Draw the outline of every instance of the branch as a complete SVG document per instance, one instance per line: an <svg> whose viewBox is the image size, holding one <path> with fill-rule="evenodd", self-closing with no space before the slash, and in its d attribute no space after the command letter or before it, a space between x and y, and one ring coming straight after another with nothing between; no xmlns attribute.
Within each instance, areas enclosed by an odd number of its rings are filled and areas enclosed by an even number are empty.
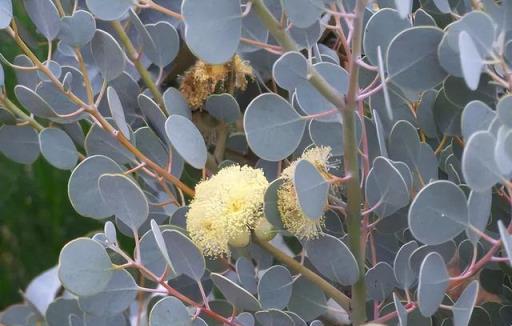
<svg viewBox="0 0 512 326"><path fill-rule="evenodd" d="M112 25L114 29L118 34L121 42L125 47L128 58L132 61L140 75L145 84L148 88L152 94L159 106L162 112L167 116L167 112L163 108L163 100L162 95L158 87L152 79L150 74L140 61L137 51L129 38L120 22L116 21L112 21Z"/></svg>
<svg viewBox="0 0 512 326"><path fill-rule="evenodd" d="M263 241L254 236L252 240L282 263L289 267L293 271L300 274L323 290L328 296L334 300L343 308L347 311L349 311L351 306L351 299L321 277L289 256L284 253L269 242Z"/></svg>

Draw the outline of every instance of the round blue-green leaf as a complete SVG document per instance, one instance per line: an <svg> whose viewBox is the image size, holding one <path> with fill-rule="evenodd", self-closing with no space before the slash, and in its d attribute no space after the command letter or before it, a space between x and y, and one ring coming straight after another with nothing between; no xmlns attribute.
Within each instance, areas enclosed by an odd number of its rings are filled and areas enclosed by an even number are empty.
<svg viewBox="0 0 512 326"><path fill-rule="evenodd" d="M229 302L240 309L250 311L257 311L261 309L261 306L259 302L252 294L221 274L211 273L210 277L215 285Z"/></svg>
<svg viewBox="0 0 512 326"><path fill-rule="evenodd" d="M279 86L289 91L293 91L299 84L303 82L307 82L307 76L308 64L304 56L300 52L292 51L284 54L274 63L272 73L274 79Z"/></svg>
<svg viewBox="0 0 512 326"><path fill-rule="evenodd" d="M365 187L366 197L370 207L376 207L374 211L379 217L386 217L394 213L409 203L409 189L408 185L398 169L386 158L379 156L373 161L373 166L368 175Z"/></svg>
<svg viewBox="0 0 512 326"><path fill-rule="evenodd" d="M61 297L52 302L49 306L46 312L45 317L48 326L55 326L68 325L68 322L70 315L82 315L83 312L80 309L77 299L66 299Z"/></svg>
<svg viewBox="0 0 512 326"><path fill-rule="evenodd" d="M500 237L503 243L503 248L505 253L509 260L509 265L512 266L512 236L508 231L508 230L503 223L503 221L499 220L498 222L498 226Z"/></svg>
<svg viewBox="0 0 512 326"><path fill-rule="evenodd" d="M468 140L472 134L478 131L487 130L489 126L496 116L496 112L491 109L488 105L480 101L476 100L470 102L466 105L462 114L461 123L462 121L462 135L465 140ZM498 105L498 113L499 111L499 103Z"/></svg>
<svg viewBox="0 0 512 326"><path fill-rule="evenodd" d="M492 198L492 193L490 188L486 190L481 192L471 191L468 201L468 227L466 230L466 234L469 240L475 245L477 244L481 236L472 229L474 228L482 232L484 232L490 217L491 212Z"/></svg>
<svg viewBox="0 0 512 326"><path fill-rule="evenodd" d="M40 316L37 315L37 311L32 307L26 304L15 304L6 308L0 315L0 324L8 326L13 325L13 326L24 325L35 325L38 321L32 321L32 319L40 319Z"/></svg>
<svg viewBox="0 0 512 326"><path fill-rule="evenodd" d="M284 0L283 2L286 13L292 24L300 28L305 28L310 26L318 20L324 11L325 4L323 0Z"/></svg>
<svg viewBox="0 0 512 326"><path fill-rule="evenodd" d="M444 80L447 74L442 68L439 63L437 53L438 46L443 36L443 31L435 27L422 26L410 28L398 34L390 43L387 54L387 64L389 76L392 82L404 89L417 92L424 91L432 88Z"/></svg>
<svg viewBox="0 0 512 326"><path fill-rule="evenodd" d="M161 254L161 256L170 268L173 269L172 263L170 259L169 253L161 230L159 226L156 222L156 221L152 219L150 223L150 225L156 245Z"/></svg>
<svg viewBox="0 0 512 326"><path fill-rule="evenodd" d="M103 78L108 82L118 77L124 70L126 62L124 53L117 41L107 32L98 29L95 34L91 42L91 49L94 60Z"/></svg>
<svg viewBox="0 0 512 326"><path fill-rule="evenodd" d="M13 13L12 0L0 0L0 29L4 29L8 27L13 17Z"/></svg>
<svg viewBox="0 0 512 326"><path fill-rule="evenodd" d="M294 321L294 325L297 326L307 326L307 324L300 316L293 312L289 311L285 311L286 314ZM310 324L311 326L314 322L313 320L312 324ZM321 324L320 326L322 326Z"/></svg>
<svg viewBox="0 0 512 326"><path fill-rule="evenodd" d="M63 43L76 48L80 48L89 43L92 39L96 31L96 22L93 16L88 12L83 10L75 11L72 16L61 17L60 30L58 37Z"/></svg>
<svg viewBox="0 0 512 326"><path fill-rule="evenodd" d="M265 271L261 276L257 287L258 297L261 303L263 309L268 309L272 308L277 309L283 309L288 305L292 292L293 279L288 269L280 265L276 265Z"/></svg>
<svg viewBox="0 0 512 326"><path fill-rule="evenodd" d="M469 324L473 310L474 309L477 297L478 296L479 284L478 280L473 280L464 290L455 303L452 308L453 315L454 321L453 319L454 326L465 326Z"/></svg>
<svg viewBox="0 0 512 326"><path fill-rule="evenodd" d="M111 280L102 291L92 296L83 296L79 297L79 304L82 311L98 316L114 316L124 311L132 304L136 297L138 291L136 282L128 271L121 269L113 272Z"/></svg>
<svg viewBox="0 0 512 326"><path fill-rule="evenodd" d="M386 8L378 11L369 19L365 29L363 44L365 54L371 64L378 65L379 62L377 54L377 49L380 45L384 61L386 63L386 56L388 47L393 38L399 33L406 29L411 27L411 23L408 19L404 19L400 16L399 12L393 9Z"/></svg>
<svg viewBox="0 0 512 326"><path fill-rule="evenodd" d="M186 306L178 299L174 297L165 297L156 303L153 307L150 313L149 320L149 326L192 326L192 319L187 310Z"/></svg>
<svg viewBox="0 0 512 326"><path fill-rule="evenodd" d="M411 256L414 251L418 248L418 244L414 241L410 241L402 246L397 253L395 257L394 262L393 268L395 277L398 283L401 287L405 289L409 289L413 284L416 279L416 274L412 269L409 262Z"/></svg>
<svg viewBox="0 0 512 326"><path fill-rule="evenodd" d="M466 183L474 190L479 191L483 191L488 189L495 185L500 179L499 169L494 158L494 149L496 145L496 139L493 134L487 131L480 131L473 134L466 142L462 158L462 170Z"/></svg>
<svg viewBox="0 0 512 326"><path fill-rule="evenodd" d="M502 97L499 101L496 108L497 114L499 118L502 123L510 128L512 128L512 109L511 111L512 103L512 98L511 94L506 96Z"/></svg>
<svg viewBox="0 0 512 326"><path fill-rule="evenodd" d="M142 264L148 269L156 275L162 275L164 272L167 265L165 260L164 260L160 250L154 236L151 230L145 233L140 240L141 260Z"/></svg>
<svg viewBox="0 0 512 326"><path fill-rule="evenodd" d="M343 145L343 125L338 122L324 122L315 120L311 120L309 127L309 134L313 142L318 146L327 146L331 148L331 154L334 156L339 156L343 155L344 150Z"/></svg>
<svg viewBox="0 0 512 326"><path fill-rule="evenodd" d="M438 50L438 54L441 65L449 74L459 77L463 77L460 57L459 38L460 34L464 31L471 36L481 56L486 57L493 48L493 44L495 41L496 25L492 18L483 11L476 11L476 10L466 14L459 20L447 26L445 34L442 41L439 46Z"/></svg>
<svg viewBox="0 0 512 326"><path fill-rule="evenodd" d="M54 301L57 294L61 288L61 284L58 278L58 270L56 266L45 271L34 278L28 285L24 294L24 298L42 314L45 314L49 305Z"/></svg>
<svg viewBox="0 0 512 326"><path fill-rule="evenodd" d="M109 0L107 3L103 0L86 0L87 7L96 17L102 20L111 21L118 20L127 14L128 10L135 5L135 0Z"/></svg>
<svg viewBox="0 0 512 326"><path fill-rule="evenodd" d="M265 310L256 312L255 316L257 321L262 325L271 326L294 326L295 324L291 317L290 317L284 312L280 310L274 309Z"/></svg>
<svg viewBox="0 0 512 326"><path fill-rule="evenodd" d="M37 132L30 126L18 126L4 125L0 127L0 152L10 159L22 164L32 164L38 157L40 152Z"/></svg>
<svg viewBox="0 0 512 326"><path fill-rule="evenodd" d="M434 245L443 243L455 237L464 230L467 223L468 214L468 210L464 193L458 186L451 182L442 180L433 182L422 189L415 198L410 207L408 215L409 228L415 238L424 244Z"/></svg>
<svg viewBox="0 0 512 326"><path fill-rule="evenodd" d="M322 121L339 121L338 112L333 104L328 101L308 80L299 84L296 90L297 100L301 109L309 115L313 115L332 111L332 113L315 119ZM348 91L348 72L338 65L326 62L321 62L314 65L314 67L323 78L341 95L345 95Z"/></svg>
<svg viewBox="0 0 512 326"><path fill-rule="evenodd" d="M308 257L311 262L320 273L332 281L347 286L354 284L358 280L359 272L357 262L350 250L342 241L333 236L326 234L319 238L308 241L305 245L306 252ZM330 255L324 255L327 251Z"/></svg>
<svg viewBox="0 0 512 326"><path fill-rule="evenodd" d="M395 4L396 7L399 13L401 18L407 18L410 13L411 13L413 1L411 0L394 0Z"/></svg>
<svg viewBox="0 0 512 326"><path fill-rule="evenodd" d="M59 32L60 28L60 18L57 9L54 4L51 0L24 0L23 3L25 7L27 13L39 32L45 36L48 40L52 41L56 37Z"/></svg>
<svg viewBox="0 0 512 326"><path fill-rule="evenodd" d="M432 252L426 256L421 265L419 274L418 297L419 308L422 315L426 317L430 317L435 313L442 302L445 295L445 292L448 287L450 277L444 261L440 254L436 252Z"/></svg>
<svg viewBox="0 0 512 326"><path fill-rule="evenodd" d="M383 301L388 298L396 284L396 280L395 280L392 267L387 263L381 261L374 266L368 270L365 276L366 284L367 291L369 299L377 301Z"/></svg>
<svg viewBox="0 0 512 326"><path fill-rule="evenodd" d="M111 159L105 156L96 155L87 158L78 165L73 171L70 177L68 185L68 193L70 201L73 207L80 215L97 219L102 219L113 214L111 206L104 203L98 185L99 179L101 175L109 173L121 173L123 172L119 165Z"/></svg>
<svg viewBox="0 0 512 326"><path fill-rule="evenodd" d="M210 64L221 64L231 59L239 45L241 36L242 22L240 0L220 0L214 1L192 0L184 0L181 9L185 24L185 40L188 46L193 53L202 60Z"/></svg>
<svg viewBox="0 0 512 326"><path fill-rule="evenodd" d="M294 186L296 190L299 204L304 213L308 218L316 220L323 216L325 210L327 205L328 194L329 188L329 184L319 172L313 164L306 160L301 160L296 167L293 179Z"/></svg>
<svg viewBox="0 0 512 326"><path fill-rule="evenodd" d="M477 89L479 84L481 72L483 67L485 63L478 50L470 35L467 32L463 31L459 34L459 51L463 76L466 83L469 88L473 91Z"/></svg>
<svg viewBox="0 0 512 326"><path fill-rule="evenodd" d="M149 214L149 205L146 197L138 185L128 177L122 174L103 174L98 181L99 189L104 202L111 208L116 218L120 220L135 232L146 220Z"/></svg>
<svg viewBox="0 0 512 326"><path fill-rule="evenodd" d="M298 146L302 138L306 124L306 120L302 119L295 111L289 103L281 97L273 93L258 95L248 106L244 116L244 128L247 136L247 140L250 147L258 156L268 161L279 161L287 157L293 153Z"/></svg>
<svg viewBox="0 0 512 326"><path fill-rule="evenodd" d="M397 293L393 293L393 299L396 311L397 311L397 315L399 323L399 326L407 326L408 319L407 318L408 312L399 300L396 294Z"/></svg>
<svg viewBox="0 0 512 326"><path fill-rule="evenodd" d="M56 128L46 128L40 132L39 137L40 149L42 154L48 162L59 169L68 170L73 168L77 163L79 156L75 146L72 140L67 133L60 129Z"/></svg>
<svg viewBox="0 0 512 326"><path fill-rule="evenodd" d="M264 199L264 204L263 208L265 217L273 226L280 230L284 228L281 219L278 207L278 191L285 181L285 179L280 178L273 181L267 188L265 192Z"/></svg>
<svg viewBox="0 0 512 326"><path fill-rule="evenodd" d="M123 107L119 97L115 89L109 86L107 89L107 96L108 104L110 109L111 115L122 134L129 140L130 138L130 130L126 121Z"/></svg>
<svg viewBox="0 0 512 326"><path fill-rule="evenodd" d="M495 157L495 161L500 171L503 175L507 176L511 175L512 171L512 130L506 126L501 126L498 130L496 146L494 152Z"/></svg>
<svg viewBox="0 0 512 326"><path fill-rule="evenodd" d="M179 90L175 88L171 87L164 92L163 97L164 104L165 108L169 115L177 114L186 117L191 120L192 116L191 111L185 99Z"/></svg>
<svg viewBox="0 0 512 326"><path fill-rule="evenodd" d="M146 53L151 61L156 65L162 68L171 63L176 57L179 50L180 40L176 29L168 22L161 21L155 24L150 24L145 26L155 45L156 45L154 53L148 52Z"/></svg>
<svg viewBox="0 0 512 326"><path fill-rule="evenodd" d="M108 242L109 245L116 246L118 245L117 240L117 232L114 223L110 222L112 221L107 221L104 226L104 231L105 237Z"/></svg>
<svg viewBox="0 0 512 326"><path fill-rule="evenodd" d="M176 274L184 274L193 279L199 282L201 279L205 271L205 260L201 252L188 237L177 231L173 230L165 230L162 235L166 245L170 260L171 260L173 269Z"/></svg>
<svg viewBox="0 0 512 326"><path fill-rule="evenodd" d="M430 15L424 10L420 8L414 12L414 26L436 26L436 22L432 16Z"/></svg>
<svg viewBox="0 0 512 326"><path fill-rule="evenodd" d="M322 290L313 283L302 276L294 280L292 291L292 295L288 304L288 309L298 315L306 321L312 320L323 314L327 308L327 300L325 295Z"/></svg>
<svg viewBox="0 0 512 326"><path fill-rule="evenodd" d="M165 123L165 128L166 134L171 144L185 161L196 169L203 169L206 163L207 157L207 150L205 142L200 132L194 124L188 119L180 115L171 115Z"/></svg>
<svg viewBox="0 0 512 326"><path fill-rule="evenodd" d="M247 312L243 312L239 314L235 319L236 322L240 323L241 326L254 326L255 324L255 320L252 314Z"/></svg>
<svg viewBox="0 0 512 326"><path fill-rule="evenodd" d="M25 86L21 85L17 85L14 90L17 98L24 107L29 111L35 115L39 117L47 118L51 118L56 117L55 113L48 103L39 95L31 89Z"/></svg>
<svg viewBox="0 0 512 326"><path fill-rule="evenodd" d="M438 9L443 13L447 14L451 13L451 9L448 0L433 0L434 3L437 8Z"/></svg>
<svg viewBox="0 0 512 326"><path fill-rule="evenodd" d="M247 258L242 256L236 260L235 267L238 281L240 285L252 294L255 294L257 291L257 278L256 274L255 267L252 261ZM260 300L261 302L261 297Z"/></svg>
<svg viewBox="0 0 512 326"><path fill-rule="evenodd" d="M113 134L107 131L98 125L93 125L90 129L85 139L84 146L88 155L102 155L107 156L119 164L125 165L123 164L133 163L135 160L135 156L122 145Z"/></svg>
<svg viewBox="0 0 512 326"><path fill-rule="evenodd" d="M233 123L237 121L241 116L240 108L238 103L234 97L231 94L226 93L222 94L214 94L209 96L206 101L205 106L206 111L212 116L218 120L227 123Z"/></svg>
<svg viewBox="0 0 512 326"><path fill-rule="evenodd" d="M0 122L5 124L8 125L15 125L16 123L16 119L14 115L9 111L1 107L0 108Z"/></svg>
<svg viewBox="0 0 512 326"><path fill-rule="evenodd" d="M104 290L112 278L113 272L113 268L112 263L104 247L94 240L87 238L78 238L66 244L61 251L59 258L58 272L60 281L67 290L79 296L88 296L96 294Z"/></svg>
<svg viewBox="0 0 512 326"><path fill-rule="evenodd" d="M167 137L165 127L166 117L164 113L157 103L151 98L145 94L142 93L137 96L137 101L147 124L162 140L166 141Z"/></svg>

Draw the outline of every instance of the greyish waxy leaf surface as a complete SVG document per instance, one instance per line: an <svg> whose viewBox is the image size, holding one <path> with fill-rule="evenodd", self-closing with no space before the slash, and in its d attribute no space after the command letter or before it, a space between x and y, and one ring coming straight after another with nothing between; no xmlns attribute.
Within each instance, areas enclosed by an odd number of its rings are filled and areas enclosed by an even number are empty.
<svg viewBox="0 0 512 326"><path fill-rule="evenodd" d="M59 278L65 288L69 291L80 296L88 296L96 294L102 291L107 286L113 275L113 265L107 253L101 244L95 241L87 238L78 238L65 245L60 254L59 259Z"/></svg>
<svg viewBox="0 0 512 326"><path fill-rule="evenodd" d="M447 181L436 181L423 188L417 195L410 207L408 216L409 226L412 233L416 239L426 244L434 245L443 243L453 238L465 229L467 222L468 214L468 210L464 193L458 186L451 182Z"/></svg>
<svg viewBox="0 0 512 326"><path fill-rule="evenodd" d="M211 64L220 64L230 60L237 48L240 42L242 21L240 3L238 0L220 0L213 2L205 2L201 0L183 0L181 11L184 17L185 25L185 40L191 51L204 61ZM220 43L223 47L217 47Z"/></svg>
<svg viewBox="0 0 512 326"><path fill-rule="evenodd" d="M138 185L128 177L122 174L104 174L99 177L98 182L100 193L105 203L110 206L115 217L120 220L129 227L133 232L137 232L138 228L146 221L149 213L149 207L146 197Z"/></svg>
<svg viewBox="0 0 512 326"><path fill-rule="evenodd" d="M316 269L326 277L333 281L343 285L352 285L357 281L359 271L357 263L352 253L346 245L340 240L330 235L325 235L317 239L310 240L307 242L305 247L309 258ZM324 255L325 252L329 252L329 255Z"/></svg>
<svg viewBox="0 0 512 326"><path fill-rule="evenodd" d="M418 293L419 309L423 316L429 317L436 312L443 299L446 290L448 286L449 276L444 260L436 251L427 255L421 264L419 278Z"/></svg>
<svg viewBox="0 0 512 326"><path fill-rule="evenodd" d="M252 150L260 157L269 161L278 161L283 159L292 154L300 143L306 123L295 111L288 102L279 96L274 94L262 94L251 101L244 115L244 126L248 143ZM279 138L279 142L274 141Z"/></svg>
<svg viewBox="0 0 512 326"><path fill-rule="evenodd" d="M305 215L310 219L317 220L323 215L326 207L329 188L329 184L313 164L306 160L302 160L296 165L293 181L297 195L298 202Z"/></svg>
<svg viewBox="0 0 512 326"><path fill-rule="evenodd" d="M192 320L190 315L189 315L185 305L181 301L174 297L165 297L157 302L153 307L149 316L149 326L164 326L168 325L185 326L192 326Z"/></svg>
<svg viewBox="0 0 512 326"><path fill-rule="evenodd" d="M67 133L60 129L56 128L46 128L39 133L39 141L41 153L50 164L60 169L72 169L76 164L79 158L79 155L75 146L72 140Z"/></svg>
<svg viewBox="0 0 512 326"><path fill-rule="evenodd" d="M184 160L196 169L201 169L205 166L207 158L207 149L202 135L193 123L186 118L180 115L171 115L165 123L165 129L167 137L172 145Z"/></svg>

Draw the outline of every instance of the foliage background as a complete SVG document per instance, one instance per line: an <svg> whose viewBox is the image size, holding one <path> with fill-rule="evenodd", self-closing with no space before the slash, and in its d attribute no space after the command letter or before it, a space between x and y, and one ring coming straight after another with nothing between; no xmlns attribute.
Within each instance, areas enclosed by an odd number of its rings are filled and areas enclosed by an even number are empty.
<svg viewBox="0 0 512 326"><path fill-rule="evenodd" d="M57 261L60 250L64 244L95 229L102 229L102 224L90 219L79 216L72 208L67 195L67 182L70 172L63 171L53 168L42 157L31 166L24 166L11 161L0 155L0 310L21 300L20 289L25 289L31 279L45 270L53 266ZM35 35L33 27L25 12L21 1L14 1L15 16L30 35ZM7 35L0 33L0 51L10 60L17 55L19 50ZM6 77L7 89L12 92L15 80L12 71L6 68ZM45 49L41 48L39 52L44 53Z"/></svg>

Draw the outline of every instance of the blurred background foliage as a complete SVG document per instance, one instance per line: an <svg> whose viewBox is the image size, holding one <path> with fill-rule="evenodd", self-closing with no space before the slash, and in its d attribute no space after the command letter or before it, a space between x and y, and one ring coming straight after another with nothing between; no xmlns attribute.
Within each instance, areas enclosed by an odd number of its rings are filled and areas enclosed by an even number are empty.
<svg viewBox="0 0 512 326"><path fill-rule="evenodd" d="M0 155L0 311L8 305L21 301L21 295L19 291L25 289L32 278L56 264L60 250L65 243L77 237L82 236L96 229L101 229L102 224L90 219L79 216L72 208L67 195L67 182L70 172L57 170L51 166L42 158L31 166L23 166L13 162ZM46 50L46 46L37 46L43 43L38 40L34 30L23 8L22 1L14 1L16 21L30 40L31 46L40 57L44 57ZM19 50L5 33L0 32L0 51L9 61L19 54ZM12 94L15 81L14 73L6 68L6 76L7 92Z"/></svg>

